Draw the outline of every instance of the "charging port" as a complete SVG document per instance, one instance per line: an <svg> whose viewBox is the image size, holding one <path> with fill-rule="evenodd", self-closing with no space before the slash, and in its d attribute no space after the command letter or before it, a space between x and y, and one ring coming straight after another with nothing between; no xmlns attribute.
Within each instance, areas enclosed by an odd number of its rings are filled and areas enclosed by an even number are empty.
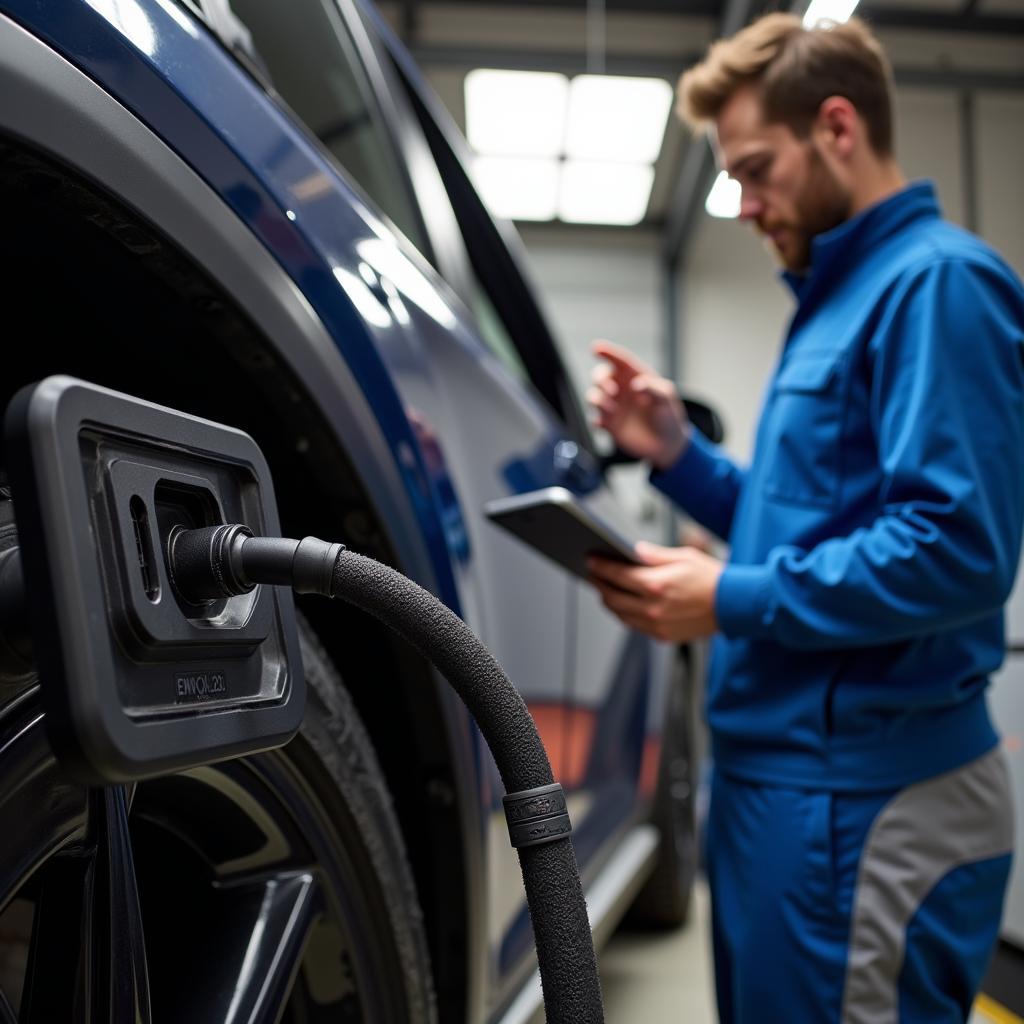
<svg viewBox="0 0 1024 1024"><path fill-rule="evenodd" d="M209 487L195 486L161 478L154 487L154 501L162 547L174 526L192 529L220 525L222 520L218 502Z"/></svg>
<svg viewBox="0 0 1024 1024"><path fill-rule="evenodd" d="M275 746L293 735L301 720L304 696L291 593L268 586L193 606L175 592L165 551L171 532L239 523L259 537L280 534L269 468L252 439L236 430L65 377L51 378L18 392L7 410L5 444L16 502L17 530L48 728L57 756L82 780L107 783L151 776Z"/></svg>

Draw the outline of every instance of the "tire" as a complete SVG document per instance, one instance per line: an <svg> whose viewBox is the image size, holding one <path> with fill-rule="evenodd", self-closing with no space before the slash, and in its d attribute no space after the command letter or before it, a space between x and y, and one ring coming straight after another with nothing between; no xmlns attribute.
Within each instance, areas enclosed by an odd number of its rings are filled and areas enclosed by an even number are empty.
<svg viewBox="0 0 1024 1024"><path fill-rule="evenodd" d="M174 1024L241 1019L289 1024L435 1024L436 1012L428 950L412 875L385 783L367 735L337 674L307 626L300 621L300 637L308 687L307 713L299 735L284 748L123 787L96 790L73 786L61 775L44 737L37 688L26 689L0 707L0 830L15 837L0 853L0 1022L88 1021L92 1024Z"/></svg>
<svg viewBox="0 0 1024 1024"><path fill-rule="evenodd" d="M626 926L641 930L665 930L680 927L689 919L692 893L698 862L698 846L696 832L696 795L697 787L693 713L689 677L684 661L680 659L668 691L657 783L651 819L660 834L655 866L625 917Z"/></svg>
<svg viewBox="0 0 1024 1024"><path fill-rule="evenodd" d="M339 815L334 824L350 819L360 843L362 882L372 887L386 914L378 935L381 947L372 957L386 956L392 965L390 982L397 1000L392 1018L396 1024L432 1024L436 1019L436 1001L422 913L404 843L388 789L371 742L350 697L329 658L307 623L299 618L299 637L308 691L308 702L300 737L305 744L294 752L304 765L307 781L322 771L323 799L328 811L333 806ZM365 1017L366 1024L376 1024L377 1018ZM345 841L352 856L351 836Z"/></svg>

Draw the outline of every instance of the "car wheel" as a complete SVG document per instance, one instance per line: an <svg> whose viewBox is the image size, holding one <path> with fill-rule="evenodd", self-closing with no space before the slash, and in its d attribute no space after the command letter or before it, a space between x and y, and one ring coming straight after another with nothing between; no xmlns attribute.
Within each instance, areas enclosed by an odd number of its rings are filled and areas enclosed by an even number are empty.
<svg viewBox="0 0 1024 1024"><path fill-rule="evenodd" d="M691 706L689 676L681 659L669 689L663 731L657 784L651 820L660 833L655 868L639 892L625 919L626 924L637 928L664 929L679 927L687 922L698 861L695 806L696 782L695 746L693 740L694 718Z"/></svg>
<svg viewBox="0 0 1024 1024"><path fill-rule="evenodd" d="M0 707L0 988L0 1022L217 1022L236 1021L298 1024L329 1022L431 1022L436 1016L429 960L414 884L384 780L366 734L336 673L306 625L299 623L309 693L307 714L299 736L284 748L125 787L86 789L64 779L46 741L37 685L18 692Z"/></svg>

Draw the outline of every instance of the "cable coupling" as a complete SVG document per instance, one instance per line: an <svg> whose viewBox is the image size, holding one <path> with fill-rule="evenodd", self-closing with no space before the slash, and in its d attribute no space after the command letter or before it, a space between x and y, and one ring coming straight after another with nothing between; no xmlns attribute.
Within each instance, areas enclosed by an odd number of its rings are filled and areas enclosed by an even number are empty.
<svg viewBox="0 0 1024 1024"><path fill-rule="evenodd" d="M511 845L516 848L543 844L567 837L573 831L562 786L558 782L523 791L505 795L503 801Z"/></svg>

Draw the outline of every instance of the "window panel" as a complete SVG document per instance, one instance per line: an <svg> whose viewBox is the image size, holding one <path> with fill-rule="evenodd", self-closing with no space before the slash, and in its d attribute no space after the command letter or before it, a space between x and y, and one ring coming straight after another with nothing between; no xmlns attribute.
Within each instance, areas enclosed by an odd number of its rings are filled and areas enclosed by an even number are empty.
<svg viewBox="0 0 1024 1024"><path fill-rule="evenodd" d="M397 155L373 101L372 90L353 43L332 0L231 0L234 12L244 22L281 98L336 158L346 172L420 250L429 255L425 234Z"/></svg>

